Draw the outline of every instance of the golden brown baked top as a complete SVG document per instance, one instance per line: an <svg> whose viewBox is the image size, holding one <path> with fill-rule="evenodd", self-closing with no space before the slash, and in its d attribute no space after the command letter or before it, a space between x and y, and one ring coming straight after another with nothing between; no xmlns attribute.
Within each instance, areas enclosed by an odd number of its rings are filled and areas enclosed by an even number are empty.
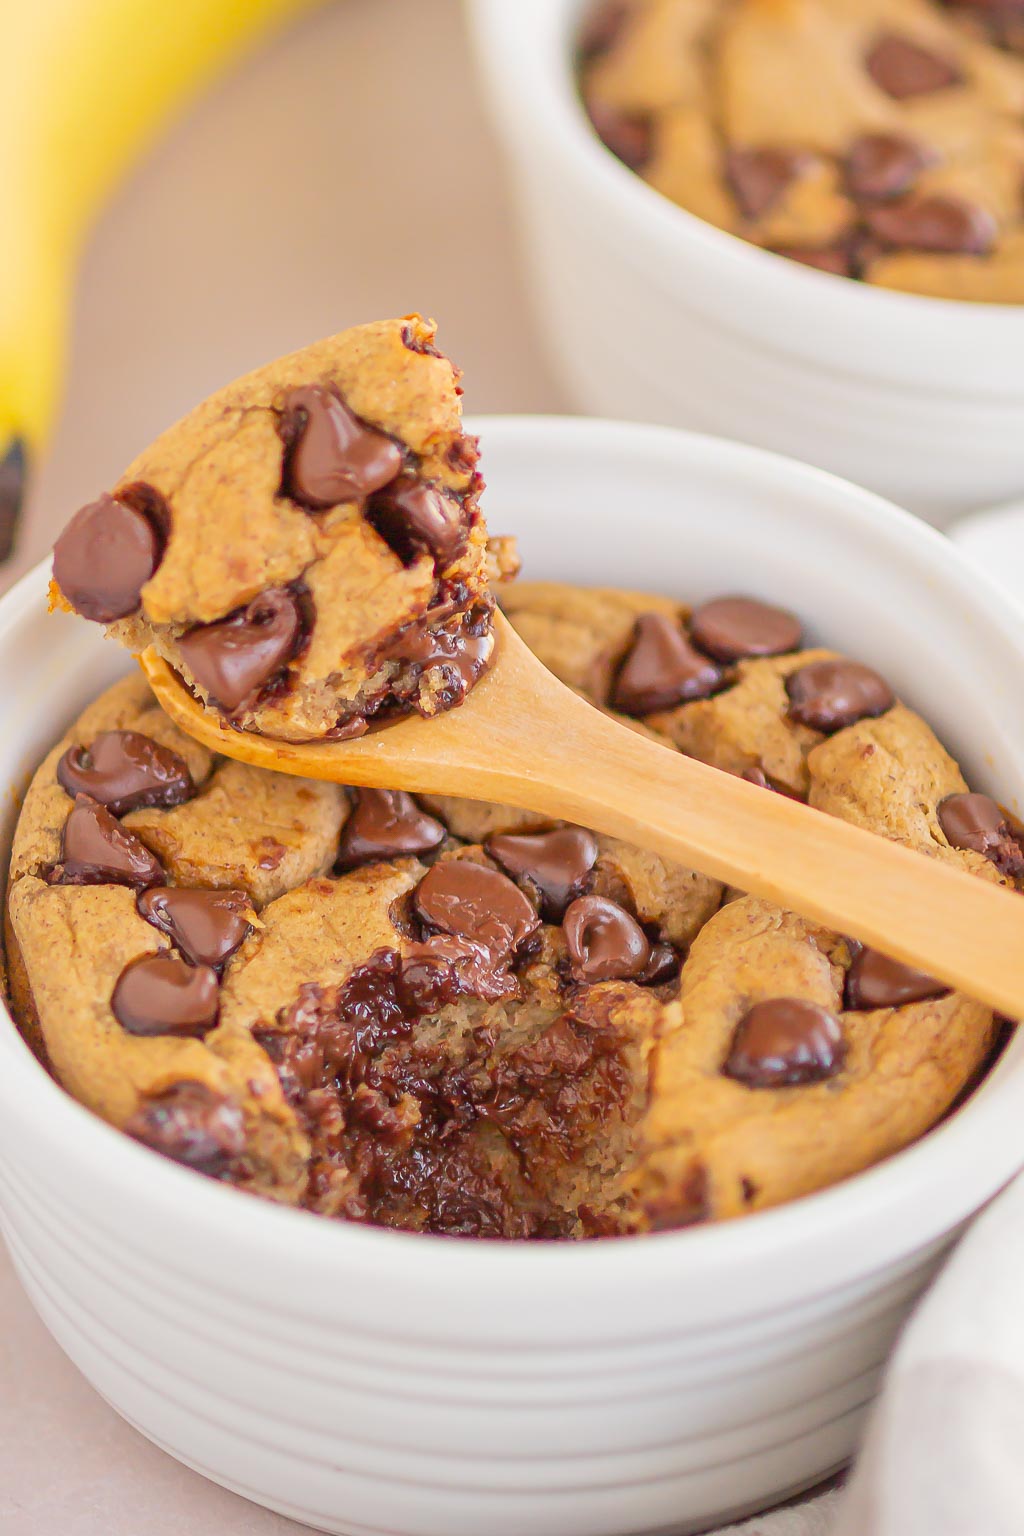
<svg viewBox="0 0 1024 1536"><path fill-rule="evenodd" d="M580 37L581 91L595 127L608 147L655 188L697 216L773 251L829 271L896 289L947 298L1024 302L1024 11L1011 0L605 0L594 7Z"/></svg>
<svg viewBox="0 0 1024 1536"><path fill-rule="evenodd" d="M138 456L113 491L78 512L54 548L55 597L137 651L153 644L203 700L237 726L295 740L361 732L369 718L411 707L430 715L458 703L487 664L492 642L489 578L507 574L513 559L506 540L489 545L477 502L481 486L475 441L462 435L457 370L434 346L434 326L414 316L354 328L260 368L210 397Z"/></svg>
<svg viewBox="0 0 1024 1536"><path fill-rule="evenodd" d="M430 1231L517 1237L579 1237L649 1230L741 1214L820 1188L897 1150L937 1121L986 1061L995 1030L989 1010L838 935L623 842L503 807L451 797L341 790L218 759L180 734L133 676L95 702L41 764L25 800L13 851L7 932L14 1010L69 1091L118 1128L204 1173L327 1215ZM564 681L665 743L990 879L1010 884L1024 877L1024 852L998 806L970 790L937 738L874 671L824 649L806 649L798 620L772 604L731 596L689 610L651 595L534 582L509 589L504 606L522 636Z"/></svg>

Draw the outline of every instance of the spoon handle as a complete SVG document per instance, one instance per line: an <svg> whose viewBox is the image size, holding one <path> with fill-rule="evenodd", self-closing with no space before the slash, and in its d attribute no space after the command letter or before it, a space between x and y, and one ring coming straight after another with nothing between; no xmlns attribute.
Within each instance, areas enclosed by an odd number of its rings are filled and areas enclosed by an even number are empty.
<svg viewBox="0 0 1024 1536"><path fill-rule="evenodd" d="M508 770L502 770L502 742L492 736L488 794L540 812L560 816L648 848L799 913L914 966L1013 1018L1024 1017L1024 903L1020 895L785 797L679 754L604 716L563 689L559 699L545 698L543 705L560 705L547 721L543 762L524 775L522 751L509 739ZM544 727L535 716L530 734L537 739Z"/></svg>

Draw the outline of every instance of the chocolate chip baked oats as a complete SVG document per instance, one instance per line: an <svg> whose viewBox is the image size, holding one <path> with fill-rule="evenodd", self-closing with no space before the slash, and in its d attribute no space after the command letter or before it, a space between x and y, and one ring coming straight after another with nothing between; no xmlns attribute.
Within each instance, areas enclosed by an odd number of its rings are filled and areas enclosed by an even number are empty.
<svg viewBox="0 0 1024 1536"><path fill-rule="evenodd" d="M798 1196L850 1175L912 1141L942 1116L986 1061L996 1032L989 1010L852 941L625 843L494 804L306 782L214 756L176 731L135 676L96 701L42 763L27 794L15 840L7 912L10 988L17 1019L70 1093L135 1139L211 1177L329 1216L425 1231L492 1236L572 1238L639 1232L734 1216ZM534 583L511 589L503 603L522 636L567 684L673 747L1004 885L1024 879L1024 852L995 802L972 792L935 736L874 671L824 649L807 649L796 617L767 603L729 596L694 610L653 596Z"/></svg>
<svg viewBox="0 0 1024 1536"><path fill-rule="evenodd" d="M115 488L78 512L55 546L54 600L99 623L135 652L154 645L202 700L233 726L291 740L359 735L375 720L413 708L429 716L458 704L488 664L492 643L489 581L511 572L515 557L507 540L489 542L480 513L476 441L461 434L458 371L435 347L433 324L413 316L354 328L253 372L209 398L136 458Z"/></svg>
<svg viewBox="0 0 1024 1536"><path fill-rule="evenodd" d="M655 188L691 212L763 247L822 269L896 289L949 298L1024 302L1024 9L1014 0L605 0L592 8L579 38L581 91L593 125L607 147Z"/></svg>

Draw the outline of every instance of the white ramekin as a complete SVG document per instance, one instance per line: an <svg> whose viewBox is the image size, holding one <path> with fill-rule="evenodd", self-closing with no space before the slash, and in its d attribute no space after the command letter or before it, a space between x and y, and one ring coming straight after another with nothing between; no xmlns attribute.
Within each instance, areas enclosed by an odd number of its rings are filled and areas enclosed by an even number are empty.
<svg viewBox="0 0 1024 1536"><path fill-rule="evenodd" d="M334 1223L267 1205L178 1168L116 1134L69 1099L41 1070L6 1020L0 1020L0 1218L32 1301L67 1353L120 1413L173 1455L253 1499L328 1531L423 1536L588 1536L693 1530L811 1484L850 1455L896 1330L962 1224L1024 1163L1024 1041L1015 1042L977 1094L943 1126L890 1162L813 1198L729 1224L636 1240L525 1245L420 1237ZM940 728L976 783L1015 805L1024 781L1024 718L1017 704L1024 626L943 539L915 519L838 480L754 450L656 428L582 420L480 421L491 526L519 533L528 574L646 587L694 597L740 588L778 598L805 614L813 631L879 667ZM0 603L0 784L6 804L61 729L125 664L93 626L45 613L46 571L38 569Z"/></svg>
<svg viewBox="0 0 1024 1536"><path fill-rule="evenodd" d="M967 304L884 291L830 276L760 250L679 209L619 163L591 132L573 87L572 38L582 0L469 0L486 97L510 162L542 325L556 366L575 402L588 412L710 431L793 455L862 483L943 525L955 514L1024 492L1024 306Z"/></svg>

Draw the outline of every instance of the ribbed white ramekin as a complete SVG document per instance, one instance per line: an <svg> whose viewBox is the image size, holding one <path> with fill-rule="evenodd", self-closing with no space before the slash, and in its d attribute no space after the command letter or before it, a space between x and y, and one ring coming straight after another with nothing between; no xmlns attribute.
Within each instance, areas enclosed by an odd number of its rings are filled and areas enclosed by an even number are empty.
<svg viewBox="0 0 1024 1536"><path fill-rule="evenodd" d="M512 169L537 304L552 357L574 400L588 412L710 431L783 452L847 476L945 525L954 514L1024 493L1024 306L969 304L890 292L830 276L760 250L679 209L619 163L593 135L575 93L571 43L583 0L469 0L486 96Z"/></svg>
<svg viewBox="0 0 1024 1536"><path fill-rule="evenodd" d="M329 1531L422 1536L568 1536L691 1531L811 1483L849 1456L896 1330L959 1227L1024 1161L1024 1048L1016 1042L972 1101L916 1147L831 1192L734 1223L638 1240L524 1245L419 1237L335 1224L264 1204L180 1169L107 1129L49 1081L7 1022L0 1022L0 1220L32 1300L68 1354L119 1412L177 1457L251 1498ZM528 574L660 589L693 598L743 588L781 599L806 616L814 633L882 668L962 756L975 783L1017 806L1024 777L1024 722L1017 701L1024 646L1019 620L936 533L863 492L760 452L658 429L589 421L480 421L491 527L520 534ZM15 790L74 713L124 666L92 626L45 613L45 571L37 570L0 603L0 785Z"/></svg>

